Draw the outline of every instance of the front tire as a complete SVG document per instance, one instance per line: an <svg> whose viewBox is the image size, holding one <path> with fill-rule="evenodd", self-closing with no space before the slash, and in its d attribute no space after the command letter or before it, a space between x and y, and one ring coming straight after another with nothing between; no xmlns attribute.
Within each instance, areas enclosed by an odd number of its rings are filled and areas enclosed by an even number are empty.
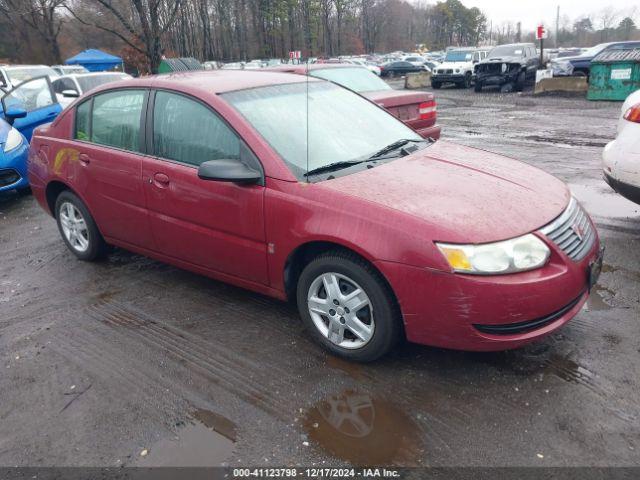
<svg viewBox="0 0 640 480"><path fill-rule="evenodd" d="M438 81L432 81L431 84L432 88L435 89L440 89L442 85L442 83Z"/></svg>
<svg viewBox="0 0 640 480"><path fill-rule="evenodd" d="M482 91L483 84L477 80L476 81L474 85L474 90L477 94L478 93Z"/></svg>
<svg viewBox="0 0 640 480"><path fill-rule="evenodd" d="M472 76L470 72L468 72L465 74L465 78L462 86L466 89L470 88L472 83Z"/></svg>
<svg viewBox="0 0 640 480"><path fill-rule="evenodd" d="M102 257L106 254L107 246L86 206L76 195L69 191L65 191L60 194L56 200L55 209L55 215L60 233L66 245L77 258L84 261L93 261Z"/></svg>
<svg viewBox="0 0 640 480"><path fill-rule="evenodd" d="M337 251L321 255L310 262L301 273L297 288L297 302L300 315L307 329L318 343L335 355L354 361L367 362L375 360L389 352L398 342L402 330L401 317L391 290L379 273L367 262L353 254Z"/></svg>

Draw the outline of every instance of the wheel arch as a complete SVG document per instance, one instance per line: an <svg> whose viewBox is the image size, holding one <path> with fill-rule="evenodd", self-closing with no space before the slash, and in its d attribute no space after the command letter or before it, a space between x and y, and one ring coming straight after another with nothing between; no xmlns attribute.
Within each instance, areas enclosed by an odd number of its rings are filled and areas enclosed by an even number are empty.
<svg viewBox="0 0 640 480"><path fill-rule="evenodd" d="M316 240L303 243L296 247L288 256L285 262L283 274L283 280L286 296L289 301L295 301L296 297L297 284L301 273L306 265L319 255L331 251L339 251L353 255L367 262L371 267L379 276L388 288L392 295L392 299L399 312L402 313L396 294L389 280L384 274L376 265L373 258L365 252L354 246L349 246L330 240Z"/></svg>
<svg viewBox="0 0 640 480"><path fill-rule="evenodd" d="M70 186L63 182L58 180L53 180L47 184L45 191L45 197L47 205L51 214L55 219L56 215L55 208L56 201L59 195L63 192L68 190L77 195L77 194Z"/></svg>

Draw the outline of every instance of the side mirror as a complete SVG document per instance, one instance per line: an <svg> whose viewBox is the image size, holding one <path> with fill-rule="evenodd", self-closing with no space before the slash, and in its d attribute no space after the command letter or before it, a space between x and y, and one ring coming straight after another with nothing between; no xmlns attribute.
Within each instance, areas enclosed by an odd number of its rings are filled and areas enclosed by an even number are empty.
<svg viewBox="0 0 640 480"><path fill-rule="evenodd" d="M27 112L25 109L18 107L10 107L5 113L5 118L10 125L13 125L14 121L19 118L23 118L27 116Z"/></svg>
<svg viewBox="0 0 640 480"><path fill-rule="evenodd" d="M79 97L79 93L76 90L70 89L66 90L63 90L62 92L62 96L66 98L75 98Z"/></svg>
<svg viewBox="0 0 640 480"><path fill-rule="evenodd" d="M257 184L262 178L261 172L254 170L238 160L228 159L215 160L207 161L201 164L198 170L198 178L205 180L231 182L241 184Z"/></svg>

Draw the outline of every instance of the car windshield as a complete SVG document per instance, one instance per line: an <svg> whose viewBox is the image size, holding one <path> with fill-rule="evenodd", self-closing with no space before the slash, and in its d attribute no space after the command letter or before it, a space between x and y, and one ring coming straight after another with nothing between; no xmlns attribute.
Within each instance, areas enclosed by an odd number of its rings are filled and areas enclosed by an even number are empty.
<svg viewBox="0 0 640 480"><path fill-rule="evenodd" d="M329 68L310 71L310 75L337 83L356 92L364 92L386 90L391 90L390 86L376 75L367 69L358 67L352 68Z"/></svg>
<svg viewBox="0 0 640 480"><path fill-rule="evenodd" d="M81 76L77 76L76 79L83 93L88 91L101 85L112 82L129 78L129 75L99 75Z"/></svg>
<svg viewBox="0 0 640 480"><path fill-rule="evenodd" d="M595 56L604 50L612 44L609 43L603 43L590 48L581 54L580 57L591 57Z"/></svg>
<svg viewBox="0 0 640 480"><path fill-rule="evenodd" d="M473 51L450 51L446 53L445 62L467 62L472 60L473 56Z"/></svg>
<svg viewBox="0 0 640 480"><path fill-rule="evenodd" d="M498 46L491 50L489 57L515 56L522 56L524 51L522 46L512 46L506 45L504 46Z"/></svg>
<svg viewBox="0 0 640 480"><path fill-rule="evenodd" d="M18 84L25 81L33 78L42 76L57 77L58 75L52 68L46 67L30 67L26 68L12 67L6 69L6 73L13 84Z"/></svg>
<svg viewBox="0 0 640 480"><path fill-rule="evenodd" d="M392 143L402 139L423 140L414 131L373 103L341 87L329 82L313 81L269 86L226 93L222 96L251 124L285 161L298 180L305 180L304 174L308 171L334 163L367 158Z"/></svg>

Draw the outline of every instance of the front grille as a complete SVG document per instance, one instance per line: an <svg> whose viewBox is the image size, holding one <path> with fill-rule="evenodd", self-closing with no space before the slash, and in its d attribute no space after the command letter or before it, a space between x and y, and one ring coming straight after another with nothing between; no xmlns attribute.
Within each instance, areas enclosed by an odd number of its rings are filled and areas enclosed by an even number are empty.
<svg viewBox="0 0 640 480"><path fill-rule="evenodd" d="M591 249L596 239L596 232L587 214L576 200L572 197L568 207L558 218L540 230L543 234L559 247L565 254L575 261L579 261L586 256Z"/></svg>
<svg viewBox="0 0 640 480"><path fill-rule="evenodd" d="M16 183L22 178L15 170L11 169L7 169L5 170L0 170L0 187L5 187Z"/></svg>
<svg viewBox="0 0 640 480"><path fill-rule="evenodd" d="M436 71L438 72L436 73L441 74L452 74L453 72L453 70L451 69L440 69Z"/></svg>
<svg viewBox="0 0 640 480"><path fill-rule="evenodd" d="M493 325L481 324L474 324L474 327L481 332L489 334L500 335L510 335L524 333L538 329L550 324L564 316L568 312L574 308L579 302L584 294L584 291L582 294L567 305L561 309L546 316L532 320L508 324L497 324Z"/></svg>

